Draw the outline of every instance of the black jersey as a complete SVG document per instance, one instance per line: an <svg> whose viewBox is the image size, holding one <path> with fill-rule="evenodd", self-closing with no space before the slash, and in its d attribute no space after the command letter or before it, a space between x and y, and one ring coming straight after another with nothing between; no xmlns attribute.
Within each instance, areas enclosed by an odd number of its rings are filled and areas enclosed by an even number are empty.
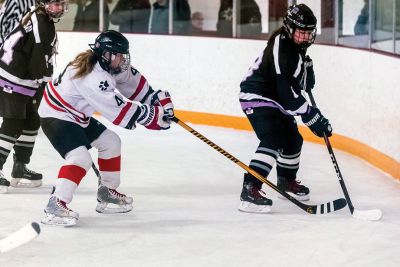
<svg viewBox="0 0 400 267"><path fill-rule="evenodd" d="M57 38L54 23L47 15L38 10L32 14L28 22L24 26L20 23L10 34L5 41L0 50L0 86L4 92L11 93L16 93L32 97L41 83L50 81L53 73L53 58L57 45Z"/></svg>
<svg viewBox="0 0 400 267"><path fill-rule="evenodd" d="M272 34L264 51L249 69L245 77L240 84L241 90L239 96L241 104L243 110L259 107L271 107L279 109L283 113L289 115L298 115L306 112L308 105L307 101L301 94L303 84L304 72L304 66L302 57L304 57L305 51L300 49L287 35L283 27Z"/></svg>

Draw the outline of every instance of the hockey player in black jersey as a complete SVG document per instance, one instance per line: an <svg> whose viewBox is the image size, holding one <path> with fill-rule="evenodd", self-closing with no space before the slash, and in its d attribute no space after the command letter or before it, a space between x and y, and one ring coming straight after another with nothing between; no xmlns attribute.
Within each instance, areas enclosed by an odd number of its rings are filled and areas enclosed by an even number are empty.
<svg viewBox="0 0 400 267"><path fill-rule="evenodd" d="M16 28L9 34L0 50L0 115L2 119L0 130L0 192L6 192L10 182L6 179L2 170L5 162L13 148L15 152L12 173L11 185L17 187L36 187L41 185L42 175L29 170L25 165L29 163L40 124L40 119L37 111L38 105L42 97L44 84L51 79L53 72L53 58L56 54L57 42L57 37L54 24L61 18L68 7L68 0L38 0L36 5L24 16Z"/></svg>
<svg viewBox="0 0 400 267"><path fill-rule="evenodd" d="M299 200L305 201L309 199L309 188L301 184L296 175L299 168L300 157L303 139L298 130L294 116L300 116L304 124L308 126L315 135L322 137L324 133L331 137L332 129L330 123L317 108L311 107L302 95L303 90L308 91L314 87L315 80L312 61L306 54L308 47L315 41L317 20L310 8L303 4L290 6L284 18L284 25L271 35L266 48L249 69L247 74L240 84L241 90L239 97L241 106L260 141L258 148L250 163L250 167L266 178L276 163L277 174L277 187ZM269 212L273 201L261 194L262 182L245 172L239 211L262 213Z"/></svg>

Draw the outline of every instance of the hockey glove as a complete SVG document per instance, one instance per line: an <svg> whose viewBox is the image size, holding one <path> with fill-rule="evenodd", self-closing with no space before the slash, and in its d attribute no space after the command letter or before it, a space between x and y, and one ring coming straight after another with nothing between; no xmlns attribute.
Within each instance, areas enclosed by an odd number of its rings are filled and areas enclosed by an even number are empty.
<svg viewBox="0 0 400 267"><path fill-rule="evenodd" d="M163 117L165 116L165 112L161 106L153 106L145 104L140 107L141 109L141 113L136 121L140 124L151 130L162 130L169 129L170 127L170 121L164 120Z"/></svg>
<svg viewBox="0 0 400 267"><path fill-rule="evenodd" d="M164 91L158 90L154 95L152 99L152 103L160 105L163 108L164 112L164 119L169 121L173 119L174 117L174 106L171 99L170 95L168 91Z"/></svg>
<svg viewBox="0 0 400 267"><path fill-rule="evenodd" d="M323 116L318 108L312 107L310 106L305 114L301 115L302 120L305 125L309 127L312 132L319 137L323 137L325 133L329 138L332 134L332 128L328 120Z"/></svg>
<svg viewBox="0 0 400 267"><path fill-rule="evenodd" d="M315 84L315 77L313 67L313 62L311 58L307 55L304 60L304 64L306 75L306 79L305 90L308 94L314 88Z"/></svg>

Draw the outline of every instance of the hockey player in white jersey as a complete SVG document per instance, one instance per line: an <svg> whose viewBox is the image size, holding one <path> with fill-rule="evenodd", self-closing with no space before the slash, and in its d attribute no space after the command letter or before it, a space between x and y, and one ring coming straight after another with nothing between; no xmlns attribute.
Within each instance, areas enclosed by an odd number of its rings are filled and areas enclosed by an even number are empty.
<svg viewBox="0 0 400 267"><path fill-rule="evenodd" d="M97 195L98 203L96 211L102 213L118 213L131 211L133 199L117 191L120 181L121 143L120 137L91 116L97 111L114 124L127 129L134 129L138 123L152 130L161 130L170 128L170 120L173 116L173 105L168 91L154 91L140 72L130 65L129 42L121 33L109 30L101 33L96 39L95 43L90 45L91 49L79 54L75 58L56 79L48 83L45 89L44 98L40 106L39 111L43 131L54 147L66 161L59 171L55 189L45 209L46 216L41 223L68 226L76 224L79 214L66 207L72 200L73 194L80 182L92 165L92 159L87 149L94 147L98 149L98 164L101 177ZM112 208L109 204L113 204L117 208Z"/></svg>

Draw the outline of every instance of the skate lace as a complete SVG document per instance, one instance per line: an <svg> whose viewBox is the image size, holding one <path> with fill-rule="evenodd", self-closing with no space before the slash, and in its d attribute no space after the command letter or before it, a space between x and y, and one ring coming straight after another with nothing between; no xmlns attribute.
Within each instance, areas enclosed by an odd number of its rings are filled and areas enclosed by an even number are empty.
<svg viewBox="0 0 400 267"><path fill-rule="evenodd" d="M292 191L300 191L303 186L302 184L301 186L301 181L297 180L292 180L294 181L289 181L289 189Z"/></svg>
<svg viewBox="0 0 400 267"><path fill-rule="evenodd" d="M0 179L3 178L5 179L5 177L1 169L0 172Z"/></svg>
<svg viewBox="0 0 400 267"><path fill-rule="evenodd" d="M117 197L118 198L122 198L126 197L126 195L118 192L117 190L113 189L109 189L109 191L112 195Z"/></svg>
<svg viewBox="0 0 400 267"><path fill-rule="evenodd" d="M254 188L251 189L251 194L253 195L254 199L258 199L257 200L265 198L266 195L264 191L260 189Z"/></svg>
<svg viewBox="0 0 400 267"><path fill-rule="evenodd" d="M61 200L57 199L57 205L62 208L68 211L73 211L70 209L66 206L66 202L65 202Z"/></svg>
<svg viewBox="0 0 400 267"><path fill-rule="evenodd" d="M29 173L34 175L37 174L35 171L31 170L25 166L25 171Z"/></svg>

